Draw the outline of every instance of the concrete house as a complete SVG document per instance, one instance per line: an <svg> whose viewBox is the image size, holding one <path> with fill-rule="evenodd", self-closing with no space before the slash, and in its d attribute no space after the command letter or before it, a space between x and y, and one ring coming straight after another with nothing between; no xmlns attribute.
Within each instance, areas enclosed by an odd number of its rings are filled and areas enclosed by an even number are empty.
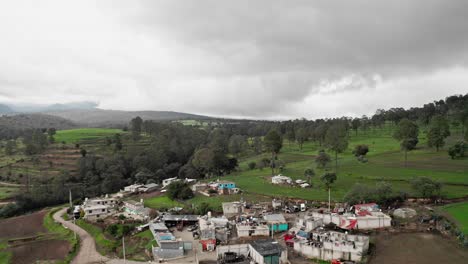
<svg viewBox="0 0 468 264"><path fill-rule="evenodd" d="M125 186L124 189L125 192L134 193L138 193L141 187L143 187L143 185L139 184L132 184L134 185Z"/></svg>
<svg viewBox="0 0 468 264"><path fill-rule="evenodd" d="M212 251L216 249L216 228L212 222L207 218L200 218L199 220L200 236L200 243L202 247L202 251Z"/></svg>
<svg viewBox="0 0 468 264"><path fill-rule="evenodd" d="M86 198L82 206L83 211L85 212L84 219L94 221L98 219L107 217L115 211L119 202L120 201L116 198L106 196L101 198L96 198L90 199Z"/></svg>
<svg viewBox="0 0 468 264"><path fill-rule="evenodd" d="M157 247L152 247L152 252L155 259L172 259L182 257L184 256L184 244L182 241L178 241L168 229L164 224L158 223L152 223L148 226L151 232L158 245Z"/></svg>
<svg viewBox="0 0 468 264"><path fill-rule="evenodd" d="M180 226L180 227L198 224L199 220L199 215L165 215L162 217L162 221L167 227Z"/></svg>
<svg viewBox="0 0 468 264"><path fill-rule="evenodd" d="M124 212L128 214L131 217L137 219L145 220L149 219L150 213L150 209L145 207L144 206L143 200L141 198L140 202L132 201L134 200L125 201L124 204L123 208Z"/></svg>
<svg viewBox="0 0 468 264"><path fill-rule="evenodd" d="M360 211L359 214L347 213L342 214L342 215L334 213L325 213L313 212L311 216L315 219L322 219L324 225L333 223L343 229L349 229L347 230L356 229L376 229L390 227L391 225L391 217L379 211Z"/></svg>
<svg viewBox="0 0 468 264"><path fill-rule="evenodd" d="M83 209L85 213L84 218L84 219L92 221L95 221L101 218L104 218L110 215L111 212L108 206L104 205L92 205L88 206L84 206Z"/></svg>
<svg viewBox="0 0 468 264"><path fill-rule="evenodd" d="M244 212L245 204L241 202L228 202L226 203L222 203L223 212L224 216L225 216L228 218L236 216Z"/></svg>
<svg viewBox="0 0 468 264"><path fill-rule="evenodd" d="M179 181L181 180L176 177L175 177L173 178L164 179L162 182L162 187L164 188L168 186L170 184L177 181Z"/></svg>
<svg viewBox="0 0 468 264"><path fill-rule="evenodd" d="M288 224L283 215L281 214L268 214L270 215L266 215L263 217L270 229L270 231L275 232L280 232L287 231L288 229Z"/></svg>
<svg viewBox="0 0 468 264"><path fill-rule="evenodd" d="M146 184L139 188L139 191L142 192L147 193L157 190L159 187L159 185L154 183L149 183L151 184Z"/></svg>
<svg viewBox="0 0 468 264"><path fill-rule="evenodd" d="M294 243L294 251L307 258L318 259L329 261L333 259L341 259L351 261L360 262L363 256L367 253L369 246L369 237L357 235L348 235L350 234L331 231L314 231L307 234L306 237L300 236L296 236Z"/></svg>
<svg viewBox="0 0 468 264"><path fill-rule="evenodd" d="M236 225L237 233L238 237L242 237L263 236L269 236L270 232L269 227L266 225L249 223L245 224L246 223L239 223L237 224Z"/></svg>
<svg viewBox="0 0 468 264"><path fill-rule="evenodd" d="M278 242L272 239L267 239L263 240L256 240L249 243L250 256L253 262L253 263L264 264L284 264L288 263L288 257L287 250L281 246Z"/></svg>
<svg viewBox="0 0 468 264"><path fill-rule="evenodd" d="M262 240L258 240L251 242L248 244L235 244L223 246L218 246L216 251L218 260L221 260L225 262L217 262L220 263L225 263L248 264L254 263L259 264L284 264L289 263L288 258L288 253L286 249L281 246L278 242L272 239L264 239ZM229 259L226 257L229 256Z"/></svg>
<svg viewBox="0 0 468 264"><path fill-rule="evenodd" d="M284 176L280 175L276 175L278 176L273 176L272 179L272 183L275 184L292 184L293 182L291 178L289 177Z"/></svg>
<svg viewBox="0 0 468 264"><path fill-rule="evenodd" d="M228 181L218 181L217 188L220 189L231 189L236 188L236 184L234 182Z"/></svg>

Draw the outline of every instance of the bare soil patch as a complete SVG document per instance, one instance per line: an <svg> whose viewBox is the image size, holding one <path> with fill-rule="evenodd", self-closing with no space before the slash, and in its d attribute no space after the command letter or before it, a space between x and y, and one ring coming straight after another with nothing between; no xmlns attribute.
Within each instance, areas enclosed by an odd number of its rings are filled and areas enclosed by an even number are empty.
<svg viewBox="0 0 468 264"><path fill-rule="evenodd" d="M61 260L65 258L70 250L70 245L67 241L59 240L49 240L45 241L37 241L14 247L10 250L13 254L12 261L13 264L26 264L35 263L39 260Z"/></svg>
<svg viewBox="0 0 468 264"><path fill-rule="evenodd" d="M399 264L403 263L408 264L429 264L452 263L464 263L468 257L468 250L463 249L456 244L456 243L437 234L429 233L402 233L396 234L382 233L377 235L376 240L376 248L375 253L372 257L370 263L373 264L383 263L388 264Z"/></svg>
<svg viewBox="0 0 468 264"><path fill-rule="evenodd" d="M48 231L46 229L43 225L43 219L47 211L43 210L31 214L0 220L0 238L16 238L32 236L42 232L44 233Z"/></svg>

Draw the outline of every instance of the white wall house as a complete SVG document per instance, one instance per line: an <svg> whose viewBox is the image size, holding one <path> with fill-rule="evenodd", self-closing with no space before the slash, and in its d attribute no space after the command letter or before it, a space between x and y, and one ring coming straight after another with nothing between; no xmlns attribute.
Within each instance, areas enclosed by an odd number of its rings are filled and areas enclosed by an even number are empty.
<svg viewBox="0 0 468 264"><path fill-rule="evenodd" d="M360 262L363 256L367 253L369 246L369 237L356 235L351 235L344 233L329 231L325 232L313 232L309 233L309 238L297 238L294 242L294 251L305 257L313 259L319 259L328 261L334 259L341 259L351 261Z"/></svg>

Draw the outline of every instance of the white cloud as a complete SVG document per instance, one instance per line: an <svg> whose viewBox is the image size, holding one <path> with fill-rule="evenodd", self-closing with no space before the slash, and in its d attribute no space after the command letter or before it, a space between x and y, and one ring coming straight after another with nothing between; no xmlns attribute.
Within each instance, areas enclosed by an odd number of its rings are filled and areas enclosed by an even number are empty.
<svg viewBox="0 0 468 264"><path fill-rule="evenodd" d="M405 1L354 4L348 4L346 13L339 3L332 1L299 1L295 2L269 1L206 1L190 3L173 1L52 1L11 1L0 3L0 101L15 102L51 103L87 100L99 102L102 108L133 110L172 110L224 116L267 118L271 119L305 117L311 118L369 114L379 108L415 106L456 93L467 92L468 34L464 34L468 25L467 5L463 0L450 5L435 1L416 1L409 4Z"/></svg>

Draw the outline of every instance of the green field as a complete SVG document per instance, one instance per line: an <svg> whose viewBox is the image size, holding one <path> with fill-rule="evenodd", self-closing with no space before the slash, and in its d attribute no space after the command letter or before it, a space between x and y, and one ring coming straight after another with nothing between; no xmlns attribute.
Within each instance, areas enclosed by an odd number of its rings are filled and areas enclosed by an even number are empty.
<svg viewBox="0 0 468 264"><path fill-rule="evenodd" d="M468 235L468 202L461 202L463 203L459 203L447 205L443 207L443 210L449 214L453 218L460 229L465 235Z"/></svg>
<svg viewBox="0 0 468 264"><path fill-rule="evenodd" d="M399 143L391 137L392 131L388 128L383 130L369 131L365 134L361 131L357 136L351 133L348 150L344 153L339 154L338 180L332 185L332 200L341 201L349 189L356 183L372 185L382 181L390 182L396 191L405 191L414 196L417 195L410 189L410 180L419 176L426 176L443 183L443 194L448 198L464 197L468 195L468 158L456 160L451 160L444 148L438 152L425 146L426 138L421 134L418 149L408 153L408 166L404 167L404 155L399 149ZM315 200L326 200L328 195L318 177L326 171L334 171L334 155L329 153L332 157L332 161L326 169L317 168L314 159L315 155L321 147L313 142L306 142L301 151L296 143L284 142L279 158L286 163L285 169L280 173L295 179L301 179L306 180L303 175L306 168L313 168L317 174L312 178L313 188L302 189L297 187L280 186L271 184L271 170L267 168L263 169L248 170L247 164L252 161L257 161L270 155L264 154L243 159L240 163L240 171L223 178L235 181L238 187L249 193L254 193L276 197L291 197ZM367 156L369 161L365 163L358 162L352 153L352 149L359 144L368 144L370 151ZM461 136L457 135L447 139L448 142L456 140Z"/></svg>
<svg viewBox="0 0 468 264"><path fill-rule="evenodd" d="M76 143L82 140L87 140L100 138L108 136L112 136L117 133L125 133L120 129L96 128L79 128L81 129L59 130L54 137L55 137L55 141L59 143L62 142L66 142L67 144Z"/></svg>
<svg viewBox="0 0 468 264"><path fill-rule="evenodd" d="M145 199L144 202L145 206L148 207L158 209L168 209L176 207L181 207L185 206L181 203L170 199L166 196L160 196L158 197L154 197L149 199Z"/></svg>
<svg viewBox="0 0 468 264"><path fill-rule="evenodd" d="M0 186L0 200L1 200L5 199L10 198L15 195L18 191L18 188L14 187L12 187Z"/></svg>

